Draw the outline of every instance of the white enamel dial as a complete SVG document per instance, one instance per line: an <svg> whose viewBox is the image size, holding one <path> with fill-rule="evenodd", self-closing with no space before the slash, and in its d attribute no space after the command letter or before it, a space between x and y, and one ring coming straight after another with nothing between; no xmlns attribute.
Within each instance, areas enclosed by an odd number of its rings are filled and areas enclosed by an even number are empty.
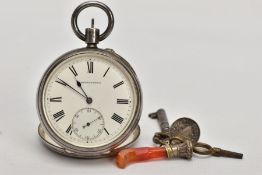
<svg viewBox="0 0 262 175"><path fill-rule="evenodd" d="M137 102L136 89L133 81L130 75L123 66L106 55L94 53L82 53L71 56L56 66L49 74L43 88L42 101L44 115L48 124L52 130L61 139L75 146L91 148L107 145L119 138L126 130L134 118Z"/></svg>

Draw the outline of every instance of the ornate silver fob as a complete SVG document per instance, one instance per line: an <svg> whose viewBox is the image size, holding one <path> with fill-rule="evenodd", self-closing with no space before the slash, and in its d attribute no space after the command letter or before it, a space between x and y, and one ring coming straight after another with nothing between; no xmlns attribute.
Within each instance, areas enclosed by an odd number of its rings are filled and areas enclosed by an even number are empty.
<svg viewBox="0 0 262 175"><path fill-rule="evenodd" d="M96 47L98 43L108 37L112 30L114 25L114 19L112 11L104 4L100 2L91 1L83 3L76 8L72 16L71 23L74 33L82 40L86 42L87 47L78 49L68 52L61 56L52 63L44 74L39 86L37 98L37 105L40 119L39 132L42 142L52 150L68 156L87 158L92 158L103 157L112 155L131 144L138 138L140 131L138 124L141 115L142 105L142 94L139 82L134 71L127 61L117 54L111 49L100 49ZM99 29L94 27L94 20L92 20L91 28L87 28L84 35L79 29L77 23L77 19L80 12L89 7L96 7L101 9L108 15L108 25L106 30L101 35Z"/></svg>

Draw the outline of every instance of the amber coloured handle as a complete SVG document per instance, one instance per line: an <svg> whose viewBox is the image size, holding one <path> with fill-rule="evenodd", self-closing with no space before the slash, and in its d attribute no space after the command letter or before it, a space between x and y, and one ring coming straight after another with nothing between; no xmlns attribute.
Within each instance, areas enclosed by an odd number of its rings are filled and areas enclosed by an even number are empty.
<svg viewBox="0 0 262 175"><path fill-rule="evenodd" d="M152 159L162 159L167 158L167 156L166 149L163 147L142 147L140 148L131 148L123 150L118 153L116 157L116 163L119 168L125 168L128 164L136 162L149 160Z"/></svg>

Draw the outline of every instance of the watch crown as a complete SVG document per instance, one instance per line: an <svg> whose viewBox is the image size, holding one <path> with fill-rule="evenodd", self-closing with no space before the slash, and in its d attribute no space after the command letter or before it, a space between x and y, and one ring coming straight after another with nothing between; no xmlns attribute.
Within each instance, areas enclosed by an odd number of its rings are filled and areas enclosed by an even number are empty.
<svg viewBox="0 0 262 175"><path fill-rule="evenodd" d="M94 19L92 19L91 24L91 28L86 28L85 39L86 44L87 42L88 47L96 47L99 42L100 29L99 31L99 29L94 27Z"/></svg>

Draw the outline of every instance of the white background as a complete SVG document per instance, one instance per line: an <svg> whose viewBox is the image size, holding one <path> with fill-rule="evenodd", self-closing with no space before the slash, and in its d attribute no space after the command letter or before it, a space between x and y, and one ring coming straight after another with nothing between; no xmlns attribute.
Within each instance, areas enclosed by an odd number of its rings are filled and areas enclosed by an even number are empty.
<svg viewBox="0 0 262 175"><path fill-rule="evenodd" d="M156 122L146 116L161 107L166 110L170 123L180 117L190 117L196 120L201 128L201 141L224 148L244 153L244 160L212 157L200 158L195 155L191 161L181 160L171 160L154 161L130 165L124 170L118 169L114 163L114 159L82 160L64 157L49 151L41 143L37 134L37 127L39 122L35 105L37 88L41 77L48 65L56 58L65 52L77 48L86 46L72 32L70 24L71 15L76 6L83 2L79 0L70 1L60 0L51 1L35 0L26 0L22 1L2 1L0 8L0 42L1 64L0 73L1 77L0 106L0 174L93 174L210 174L261 174L262 166L261 116L262 90L262 0L165 0L159 1L139 0L103 1L114 11L115 21L115 27L111 35L98 46L102 48L111 47L130 62L140 79L144 95L144 105L142 117L140 123L142 130L141 136L135 146L153 146L152 139L153 133L160 130ZM94 14L97 25L103 30L106 25L106 16L99 10L91 10L80 15L79 23L81 30L90 25L90 14Z"/></svg>

